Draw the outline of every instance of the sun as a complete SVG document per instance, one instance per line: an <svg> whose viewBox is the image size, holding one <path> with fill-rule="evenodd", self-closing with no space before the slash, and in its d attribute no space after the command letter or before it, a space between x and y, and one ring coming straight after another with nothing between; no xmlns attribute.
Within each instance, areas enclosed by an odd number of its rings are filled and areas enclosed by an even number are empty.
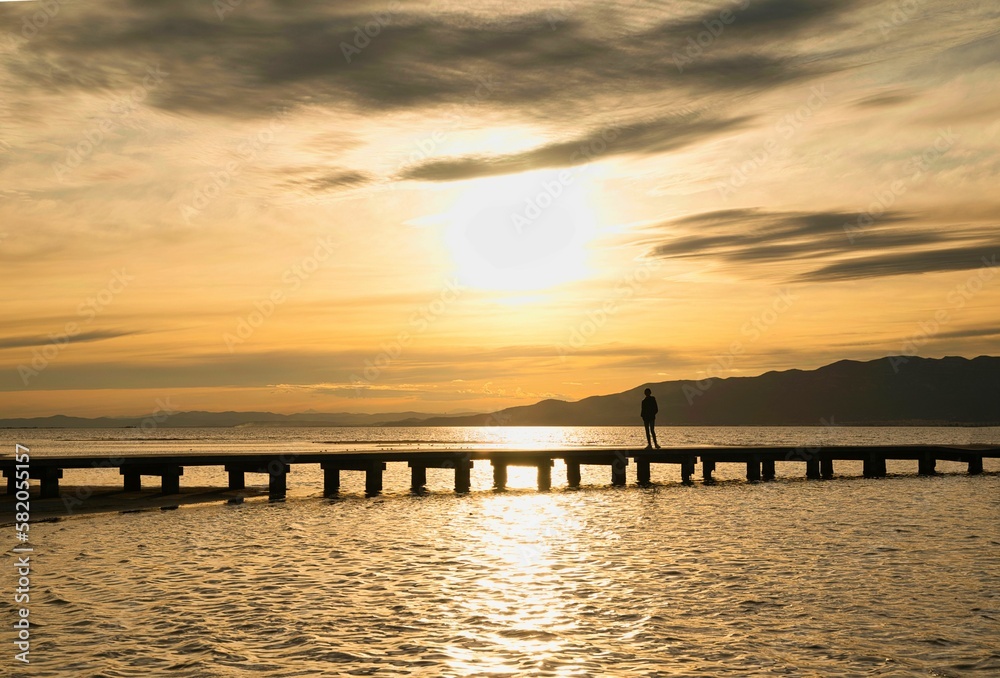
<svg viewBox="0 0 1000 678"><path fill-rule="evenodd" d="M535 292L587 277L590 273L587 265L588 245L594 238L597 221L592 203L595 192L585 171L577 168L544 170L470 180L462 183L459 196L446 216L446 242L462 285L483 290L507 292Z"/></svg>

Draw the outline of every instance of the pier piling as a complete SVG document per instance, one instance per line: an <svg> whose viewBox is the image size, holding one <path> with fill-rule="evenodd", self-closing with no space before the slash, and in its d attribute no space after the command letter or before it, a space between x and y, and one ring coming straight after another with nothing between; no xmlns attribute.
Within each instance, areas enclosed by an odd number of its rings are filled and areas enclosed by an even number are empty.
<svg viewBox="0 0 1000 678"><path fill-rule="evenodd" d="M427 480L427 466L416 464L410 462L411 474L411 491L415 493L419 493L425 488Z"/></svg>
<svg viewBox="0 0 1000 678"><path fill-rule="evenodd" d="M269 501L276 501L282 500L286 497L287 491L287 476L289 469L288 464L276 461L272 461L269 465L267 470L269 477L268 491Z"/></svg>
<svg viewBox="0 0 1000 678"><path fill-rule="evenodd" d="M762 473L762 479L766 481L770 481L775 479L775 461L772 459L766 459L761 461Z"/></svg>
<svg viewBox="0 0 1000 678"><path fill-rule="evenodd" d="M227 467L226 469L228 476L228 489L235 490L245 489L245 473L240 469Z"/></svg>
<svg viewBox="0 0 1000 678"><path fill-rule="evenodd" d="M702 459L702 468L703 482L709 483L713 482L712 475L715 469L716 465L715 461Z"/></svg>
<svg viewBox="0 0 1000 678"><path fill-rule="evenodd" d="M506 489L508 474L507 463L504 461L495 459L491 461L493 469L493 487L497 490L502 490Z"/></svg>
<svg viewBox="0 0 1000 678"><path fill-rule="evenodd" d="M123 488L125 492L137 492L141 491L141 475L136 471L123 468L120 469L120 473L123 477Z"/></svg>
<svg viewBox="0 0 1000 678"><path fill-rule="evenodd" d="M983 456L971 455L968 461L968 474L979 474L983 473Z"/></svg>
<svg viewBox="0 0 1000 678"><path fill-rule="evenodd" d="M551 476L552 460L542 460L537 467L537 486L539 491L547 491L551 489Z"/></svg>
<svg viewBox="0 0 1000 678"><path fill-rule="evenodd" d="M651 465L649 461L641 460L636 460L636 465L637 483L640 485L649 485L651 476Z"/></svg>
<svg viewBox="0 0 1000 678"><path fill-rule="evenodd" d="M323 497L329 497L334 496L339 493L341 483L340 478L340 468L325 464L321 464L324 480Z"/></svg>
<svg viewBox="0 0 1000 678"><path fill-rule="evenodd" d="M834 464L832 458L822 458L820 462L821 472L821 477L824 479L832 479L834 476Z"/></svg>
<svg viewBox="0 0 1000 678"><path fill-rule="evenodd" d="M628 461L624 455L618 455L611 465L612 471L612 485L617 486L625 486L627 482L627 478L626 474Z"/></svg>
<svg viewBox="0 0 1000 678"><path fill-rule="evenodd" d="M458 493L468 493L471 488L471 476L472 460L467 456L455 460L455 491Z"/></svg>
<svg viewBox="0 0 1000 678"><path fill-rule="evenodd" d="M579 488L581 481L581 471L579 462L567 460L566 463L567 483L570 488Z"/></svg>
<svg viewBox="0 0 1000 678"><path fill-rule="evenodd" d="M692 475L694 474L697 457L693 457L682 462L681 469L681 476L683 484L690 484Z"/></svg>
<svg viewBox="0 0 1000 678"><path fill-rule="evenodd" d="M932 453L924 453L918 461L918 471L919 475L934 475L936 472L936 459Z"/></svg>

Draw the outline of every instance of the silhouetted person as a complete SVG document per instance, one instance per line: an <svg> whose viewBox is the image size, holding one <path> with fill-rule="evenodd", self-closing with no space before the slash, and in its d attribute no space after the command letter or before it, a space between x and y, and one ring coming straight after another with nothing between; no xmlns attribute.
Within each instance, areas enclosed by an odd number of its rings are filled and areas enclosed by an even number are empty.
<svg viewBox="0 0 1000 678"><path fill-rule="evenodd" d="M647 439L647 450L653 447L660 448L656 438L654 427L655 419L658 409L656 399L651 395L651 391L648 387L644 392L646 397L642 400L641 409L641 414Z"/></svg>

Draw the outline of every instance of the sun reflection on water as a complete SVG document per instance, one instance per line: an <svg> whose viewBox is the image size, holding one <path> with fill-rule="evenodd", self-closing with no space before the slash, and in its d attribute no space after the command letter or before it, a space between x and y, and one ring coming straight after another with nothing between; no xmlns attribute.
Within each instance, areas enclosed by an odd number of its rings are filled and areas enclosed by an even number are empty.
<svg viewBox="0 0 1000 678"><path fill-rule="evenodd" d="M583 524L550 496L514 494L484 497L481 527L465 541L462 559L467 566L489 574L474 580L471 586L462 592L463 618L480 620L474 627L456 628L456 633L469 641L469 645L449 647L452 669L460 675L480 675L484 673L522 673L526 667L517 662L525 656L532 656L538 666L558 657L563 657L554 675L584 675L582 667L566 665L567 640L579 626L571 611L573 586L564 574L567 558L576 559L577 533L583 530ZM534 468L511 468L510 480L524 480L530 485L534 480ZM488 645L494 652L478 653L471 648Z"/></svg>

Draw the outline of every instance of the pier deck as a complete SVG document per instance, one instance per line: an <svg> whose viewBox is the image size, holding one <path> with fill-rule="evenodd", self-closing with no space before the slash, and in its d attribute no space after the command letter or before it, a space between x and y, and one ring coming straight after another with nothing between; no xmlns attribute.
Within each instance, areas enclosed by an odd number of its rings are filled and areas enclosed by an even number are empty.
<svg viewBox="0 0 1000 678"><path fill-rule="evenodd" d="M20 473L39 481L41 498L59 497L59 483L65 469L118 468L126 491L141 490L143 476L158 476L163 494L178 494L185 467L222 467L227 471L229 489L245 488L245 474L267 474L270 499L283 499L287 491L287 477L293 465L318 464L323 471L325 497L339 493L341 471L358 471L366 473L366 494L376 495L383 490L383 473L388 463L406 463L411 471L411 489L418 492L425 486L427 468L454 469L456 493L468 492L473 461L489 461L493 467L494 487L501 490L506 486L508 466L537 467L538 488L543 491L551 488L551 469L556 459L565 462L569 487L579 487L581 465L610 466L611 485L626 485L626 467L634 462L638 484L649 484L651 464L674 464L680 466L682 480L689 483L700 462L704 481L710 482L717 465L727 463L745 464L747 481L774 480L776 463L803 463L807 479L833 478L835 461L862 461L864 477L885 477L887 460L914 460L921 475L934 475L938 460L967 463L970 475L983 472L983 458L1000 458L1000 446L846 446L815 448L789 447L702 447L654 449L607 447L532 449L378 449L302 452L141 454L117 457L102 456L32 456L28 464L17 464L13 458L0 459L0 469L7 480L7 494L15 494Z"/></svg>

